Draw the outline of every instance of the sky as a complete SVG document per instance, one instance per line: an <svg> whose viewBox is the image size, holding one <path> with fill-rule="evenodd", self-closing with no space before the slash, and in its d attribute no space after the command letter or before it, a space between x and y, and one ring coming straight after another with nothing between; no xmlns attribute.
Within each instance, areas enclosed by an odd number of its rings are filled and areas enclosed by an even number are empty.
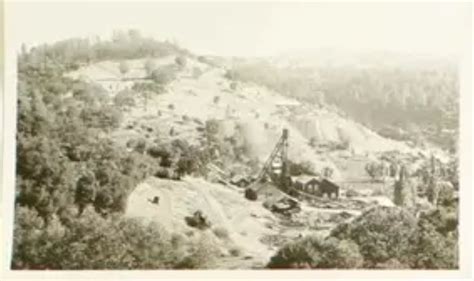
<svg viewBox="0 0 474 281"><path fill-rule="evenodd" d="M179 44L195 53L202 54L245 56L269 56L282 53L331 47L358 50L380 50L415 53L448 55L460 53L471 29L471 3L410 3L406 2L390 3L346 3L336 2L332 3L248 2L120 2L116 1L100 2L37 2L7 2L7 21L8 39L14 42L17 48L22 42L31 45L74 37L95 36L110 36L114 30L134 28L140 30L142 34L160 39L176 40Z"/></svg>

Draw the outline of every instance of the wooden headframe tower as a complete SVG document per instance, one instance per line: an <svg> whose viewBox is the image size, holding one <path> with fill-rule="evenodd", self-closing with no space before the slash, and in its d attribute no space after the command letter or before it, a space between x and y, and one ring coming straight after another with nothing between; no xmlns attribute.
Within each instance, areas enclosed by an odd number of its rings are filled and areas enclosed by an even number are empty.
<svg viewBox="0 0 474 281"><path fill-rule="evenodd" d="M282 134L279 140L275 146L272 152L266 161L262 169L257 176L255 182L259 182L263 179L269 178L272 181L279 187L285 191L289 186L289 182L288 178L289 174L288 157L288 140L289 134L288 129L283 129Z"/></svg>

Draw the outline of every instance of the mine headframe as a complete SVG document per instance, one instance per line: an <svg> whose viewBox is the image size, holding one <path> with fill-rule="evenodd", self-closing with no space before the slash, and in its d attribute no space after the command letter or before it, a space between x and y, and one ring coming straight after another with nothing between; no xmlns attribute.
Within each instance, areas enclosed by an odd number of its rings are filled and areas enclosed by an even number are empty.
<svg viewBox="0 0 474 281"><path fill-rule="evenodd" d="M256 183L264 181L269 179L274 183L281 189L286 192L290 186L289 175L288 168L289 170L288 161L288 135L289 137L288 129L283 129L281 136L267 160L257 176L254 182Z"/></svg>

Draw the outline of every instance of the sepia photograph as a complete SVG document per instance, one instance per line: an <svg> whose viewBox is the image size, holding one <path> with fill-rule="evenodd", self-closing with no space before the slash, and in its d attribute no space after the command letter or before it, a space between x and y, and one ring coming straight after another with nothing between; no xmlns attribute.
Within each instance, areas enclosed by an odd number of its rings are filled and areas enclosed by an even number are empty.
<svg viewBox="0 0 474 281"><path fill-rule="evenodd" d="M470 169L471 144L460 137L470 133L471 116L461 117L471 105L471 2L263 2L63 1L6 1L5 6L5 90L3 98L5 124L2 186L3 260L9 272L100 270L255 270L318 273L338 270L407 271L433 270L457 272L470 261L461 262L462 251L472 251L470 222L472 218L470 179L461 180L461 169ZM461 206L471 209L461 214Z"/></svg>

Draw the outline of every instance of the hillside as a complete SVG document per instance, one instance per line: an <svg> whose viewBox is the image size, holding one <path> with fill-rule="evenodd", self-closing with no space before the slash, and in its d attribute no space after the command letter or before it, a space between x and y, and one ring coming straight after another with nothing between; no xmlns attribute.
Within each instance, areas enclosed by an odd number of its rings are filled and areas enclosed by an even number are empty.
<svg viewBox="0 0 474 281"><path fill-rule="evenodd" d="M118 141L124 144L131 138L144 136L141 127L151 127L153 134L146 134L151 142L158 135L163 139L185 139L191 143L199 144L203 137L199 129L208 120L215 120L219 125L219 136L223 138L240 136L247 147L247 153L261 162L265 161L280 135L283 128L288 128L290 132L289 158L294 162L311 162L317 171L321 171L324 167L330 167L336 170L335 177L344 178L331 161L325 158L324 151L315 150L314 144L321 147L339 145L355 154L364 154L391 150L412 151L405 144L384 138L363 126L325 107L312 106L280 94L265 87L250 83L241 82L235 83L225 78L225 70L189 58L185 67L179 71L175 79L169 83L164 93L152 96L145 102L139 94L136 98L137 104L126 112L122 128L114 133ZM79 78L98 83L112 96L121 90L132 87L135 82L128 79L146 77L144 66L146 60L131 60L127 62L131 70L125 75L120 74L117 62L105 62L91 65L69 74L70 77ZM154 61L157 66L173 63L174 57L168 57ZM173 137L169 136L169 131L173 129Z"/></svg>
<svg viewBox="0 0 474 281"><path fill-rule="evenodd" d="M235 62L231 68L232 78L243 81L257 81L271 88L310 103L324 103L340 110L347 116L386 137L413 143L417 146L433 144L447 151L456 151L457 147L459 116L459 86L458 63L450 57L370 51L365 52L340 49L322 49L312 51L289 53L263 60Z"/></svg>

